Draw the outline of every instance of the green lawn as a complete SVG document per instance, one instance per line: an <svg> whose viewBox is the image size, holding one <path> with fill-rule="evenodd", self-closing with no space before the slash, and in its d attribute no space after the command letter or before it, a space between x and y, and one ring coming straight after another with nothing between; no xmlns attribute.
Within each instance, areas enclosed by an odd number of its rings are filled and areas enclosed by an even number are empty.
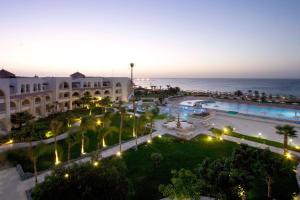
<svg viewBox="0 0 300 200"><path fill-rule="evenodd" d="M168 136L164 136L161 138L156 138L152 144L140 146L138 151L131 150L131 151L125 153L123 157L127 165L129 171L129 175L133 181L136 192L136 199L157 199L161 198L158 188L159 184L168 183L171 177L169 172L173 169L179 169L183 168L192 169L196 167L201 161L207 157L214 159L224 157L229 157L232 153L234 149L238 147L238 144L230 142L213 140L214 141L208 141L206 136L201 136L191 141L184 141ZM155 168L150 158L152 153L161 153L164 158L159 168Z"/></svg>
<svg viewBox="0 0 300 200"><path fill-rule="evenodd" d="M32 164L29 159L28 155L28 148L23 148L4 153L5 157L12 165L21 164L24 170L24 171L28 171L32 172L33 168ZM52 151L46 154L45 154L38 159L38 171L44 170L48 169L53 166L54 162L54 151ZM85 144L85 151L88 153L92 152L96 150L98 141L96 136L93 131L87 131L85 135L88 138ZM65 140L60 140L62 141L58 141L60 160L63 161L67 161L67 144ZM119 140L119 132L115 132L110 134L106 138L106 145L110 146L118 144ZM124 123L124 126L122 136L122 141L127 141L133 138L132 133L130 125ZM74 159L80 157L81 144L79 143L73 146L71 150L71 159ZM112 126L119 128L119 119L115 114L112 118ZM146 128L144 134L148 133L150 131ZM54 143L48 146L54 146ZM76 134L80 134L79 132Z"/></svg>
<svg viewBox="0 0 300 200"><path fill-rule="evenodd" d="M229 134L225 133L221 130L219 129L213 128L212 127L211 132L217 135L225 134L226 135L239 138L246 140L247 140L272 146L280 148L283 148L283 144L279 142L274 141L252 136L241 134L242 133L233 132ZM295 147L296 146L288 146L288 149L291 150L298 152L300 152L300 149Z"/></svg>
<svg viewBox="0 0 300 200"><path fill-rule="evenodd" d="M171 175L170 173L172 169L179 169L184 168L189 169L193 169L206 158L215 159L223 157L230 157L234 149L239 148L238 144L232 142L216 140L209 141L207 136L202 135L190 141L185 141L174 138L170 136L164 136L161 138L156 138L153 143L140 146L138 151L132 150L129 151L124 154L123 158L127 165L129 171L128 173L134 185L135 191L135 199L160 199L162 197L158 190L158 185L170 182ZM276 182L273 187L276 188L283 188L287 191L299 191L294 173L290 176L281 178L279 183ZM251 192L252 199L264 199L265 187L258 187L253 189ZM150 158L152 153L161 153L164 158L159 167L155 167ZM264 186L260 181L259 183ZM280 193L280 191L275 193Z"/></svg>

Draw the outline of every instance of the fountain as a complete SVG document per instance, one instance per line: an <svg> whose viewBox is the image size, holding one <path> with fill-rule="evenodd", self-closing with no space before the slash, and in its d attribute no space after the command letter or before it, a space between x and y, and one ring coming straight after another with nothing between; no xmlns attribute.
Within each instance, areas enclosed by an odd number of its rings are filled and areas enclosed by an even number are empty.
<svg viewBox="0 0 300 200"><path fill-rule="evenodd" d="M180 119L179 113L178 112L177 118L178 119L173 121L167 122L166 121L163 125L163 127L164 127L171 130L175 130L177 132L189 132L194 130L195 129L195 125L194 127L193 123L181 120Z"/></svg>

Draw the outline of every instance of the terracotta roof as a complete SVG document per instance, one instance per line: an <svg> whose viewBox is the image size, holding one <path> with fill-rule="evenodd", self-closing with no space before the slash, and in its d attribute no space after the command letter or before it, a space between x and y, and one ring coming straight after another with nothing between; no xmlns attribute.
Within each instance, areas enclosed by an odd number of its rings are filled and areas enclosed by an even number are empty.
<svg viewBox="0 0 300 200"><path fill-rule="evenodd" d="M85 78L85 75L79 72L76 72L70 75L72 78Z"/></svg>
<svg viewBox="0 0 300 200"><path fill-rule="evenodd" d="M0 72L0 78L16 78L16 75L10 72L3 69L1 69Z"/></svg>

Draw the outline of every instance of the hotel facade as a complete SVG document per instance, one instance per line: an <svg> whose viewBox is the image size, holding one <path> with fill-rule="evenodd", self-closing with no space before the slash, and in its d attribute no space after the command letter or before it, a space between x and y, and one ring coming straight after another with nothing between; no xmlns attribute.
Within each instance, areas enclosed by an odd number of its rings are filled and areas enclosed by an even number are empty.
<svg viewBox="0 0 300 200"><path fill-rule="evenodd" d="M0 130L2 134L4 134L11 129L11 115L15 113L27 111L35 117L37 118L44 117L52 113L54 108L57 111L63 111L70 110L78 106L78 100L85 95L89 95L93 97L100 98L108 97L113 101L127 101L131 91L131 82L129 78L125 77L87 77L83 74L77 72L67 77L18 77L14 74L3 69L0 72Z"/></svg>

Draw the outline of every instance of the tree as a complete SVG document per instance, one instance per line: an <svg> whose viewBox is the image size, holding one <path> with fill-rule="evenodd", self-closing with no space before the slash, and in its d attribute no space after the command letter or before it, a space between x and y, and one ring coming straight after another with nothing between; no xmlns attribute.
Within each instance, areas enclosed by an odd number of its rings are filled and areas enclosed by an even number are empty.
<svg viewBox="0 0 300 200"><path fill-rule="evenodd" d="M266 195L268 199L272 199L272 186L276 179L278 180L278 175L288 176L293 170L293 165L290 165L290 163L283 160L283 158L276 155L269 150L268 149L262 150L255 149L250 147L246 145L241 145L241 147L234 152L232 158L232 167L237 170L245 174L249 179L248 183L244 183L244 188L249 189L251 184L254 180L262 180L266 184L267 188ZM276 197L276 199L287 199L292 195L292 191L286 191L284 197Z"/></svg>
<svg viewBox="0 0 300 200"><path fill-rule="evenodd" d="M260 93L258 92L260 91L255 90L254 93L255 97L258 98Z"/></svg>
<svg viewBox="0 0 300 200"><path fill-rule="evenodd" d="M124 107L122 107L122 103L120 100L119 105L119 112L120 120L119 135L119 153L123 152L122 151L121 147L122 143L122 139L123 123L123 119L126 113L126 111Z"/></svg>
<svg viewBox="0 0 300 200"><path fill-rule="evenodd" d="M160 164L163 159L163 158L162 154L158 153L152 153L150 157L156 168L158 168Z"/></svg>
<svg viewBox="0 0 300 200"><path fill-rule="evenodd" d="M96 200L100 199L105 200L119 200L132 199L133 191L132 185L127 175L127 168L124 162L120 159L113 159L111 160L103 160L100 165L95 166L91 163L85 163L77 164L67 167L61 167L54 169L51 175L46 177L44 182L37 185L32 191L32 196L34 200L39 200L41 199L46 200L61 199L84 200Z"/></svg>
<svg viewBox="0 0 300 200"><path fill-rule="evenodd" d="M57 141L57 135L61 133L61 131L63 124L61 121L56 120L52 120L50 124L50 129L52 133L54 136L54 145L55 161L55 165L59 164L60 163L58 154Z"/></svg>
<svg viewBox="0 0 300 200"><path fill-rule="evenodd" d="M67 157L67 161L70 161L71 153L71 149L75 144L79 143L79 139L80 140L78 136L80 136L74 131L72 130L68 132L68 135L66 139L66 142L68 146L67 150L68 148Z"/></svg>
<svg viewBox="0 0 300 200"><path fill-rule="evenodd" d="M297 137L297 132L294 128L293 126L287 125L281 125L283 126L278 126L274 127L276 128L276 133L280 135L283 135L284 138L283 143L284 149L284 153L285 155L288 151L288 137L293 138Z"/></svg>
<svg viewBox="0 0 300 200"><path fill-rule="evenodd" d="M240 90L238 90L234 92L234 95L239 97L242 96L243 96L243 92Z"/></svg>
<svg viewBox="0 0 300 200"><path fill-rule="evenodd" d="M88 130L92 130L95 131L95 119L93 115L91 117L90 115L88 116L82 117L80 125L81 141L81 154L85 154L85 134Z"/></svg>
<svg viewBox="0 0 300 200"><path fill-rule="evenodd" d="M15 125L20 129L22 128L23 124L27 123L28 122L34 118L29 112L25 111L26 112L19 112L11 115L11 123Z"/></svg>
<svg viewBox="0 0 300 200"><path fill-rule="evenodd" d="M30 144L30 160L32 161L33 165L35 180L36 185L38 181L37 178L38 174L36 173L38 172L37 168L37 164L38 160L41 156L46 154L52 151L52 147L48 145L44 144L40 144L36 146L33 149L32 144Z"/></svg>
<svg viewBox="0 0 300 200"><path fill-rule="evenodd" d="M29 157L32 163L33 167L35 180L35 184L37 184L38 180L37 179L37 172L38 174L37 166L38 158L46 153L50 152L51 150L51 146L43 144L40 144L33 148L32 141L32 135L34 135L35 129L35 124L32 122L28 122L25 131L27 131L29 133L30 137L28 138L29 140L29 147L28 149Z"/></svg>
<svg viewBox="0 0 300 200"><path fill-rule="evenodd" d="M281 161L273 155L272 154L269 150L265 150L261 153L260 157L260 161L262 161L264 162L260 162L258 168L257 168L260 172L265 178L265 180L267 187L267 195L268 199L271 199L271 197L273 178L274 177L280 173L284 169Z"/></svg>
<svg viewBox="0 0 300 200"><path fill-rule="evenodd" d="M92 101L92 99L91 95L87 94L83 94L85 95L81 97L79 101L82 107L84 108L85 107L89 108L90 105Z"/></svg>
<svg viewBox="0 0 300 200"><path fill-rule="evenodd" d="M166 185L160 185L159 187L159 191L164 195L162 196L168 197L173 200L174 199L182 200L189 199L193 200L196 199L200 199L200 195L201 183L197 177L192 171L184 169L182 169L178 171L174 170L171 172L172 176L171 183Z"/></svg>
<svg viewBox="0 0 300 200"><path fill-rule="evenodd" d="M153 130L154 120L158 117L159 113L159 109L157 108L154 108L150 109L151 110L145 112L146 119L150 122L150 139L152 139L152 134Z"/></svg>

